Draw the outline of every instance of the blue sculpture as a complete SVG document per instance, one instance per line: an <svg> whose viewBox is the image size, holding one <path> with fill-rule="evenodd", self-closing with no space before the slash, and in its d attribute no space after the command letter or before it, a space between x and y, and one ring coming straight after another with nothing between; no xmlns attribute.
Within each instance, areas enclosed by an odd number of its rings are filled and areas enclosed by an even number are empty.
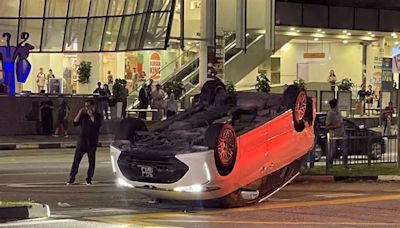
<svg viewBox="0 0 400 228"><path fill-rule="evenodd" d="M29 33L23 32L21 35L21 40L16 47L10 45L11 33L4 33L3 37L7 38L7 46L0 46L0 60L2 64L4 75L4 82L6 86L8 86L10 95L15 95L15 72L17 75L17 81L21 83L25 83L29 75L31 68L31 64L27 59L29 55L30 50L34 49L34 47L28 43L24 44L29 37ZM17 66L17 70L15 70L15 66Z"/></svg>

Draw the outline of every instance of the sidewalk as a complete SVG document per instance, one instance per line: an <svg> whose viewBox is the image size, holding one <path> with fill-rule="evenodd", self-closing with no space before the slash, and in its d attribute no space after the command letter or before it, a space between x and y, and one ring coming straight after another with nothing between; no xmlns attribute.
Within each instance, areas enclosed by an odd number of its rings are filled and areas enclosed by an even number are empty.
<svg viewBox="0 0 400 228"><path fill-rule="evenodd" d="M28 136L0 136L0 150L7 150L30 149L39 149L62 148L75 148L78 139L78 135L72 135L67 138L61 137L45 136L33 135ZM112 141L115 135L100 135L98 147L108 147Z"/></svg>

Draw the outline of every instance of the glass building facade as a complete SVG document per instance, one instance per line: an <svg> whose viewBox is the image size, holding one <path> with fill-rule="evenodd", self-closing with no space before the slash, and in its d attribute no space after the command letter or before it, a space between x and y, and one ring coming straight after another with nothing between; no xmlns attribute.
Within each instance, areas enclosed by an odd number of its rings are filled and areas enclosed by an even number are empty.
<svg viewBox="0 0 400 228"><path fill-rule="evenodd" d="M11 34L10 45L16 45L20 40L20 34L27 31L30 35L28 42L36 48L31 52L47 52L51 53L72 52L105 52L166 49L168 43L176 0L0 0L0 32L7 32ZM6 40L2 39L0 45L5 45Z"/></svg>

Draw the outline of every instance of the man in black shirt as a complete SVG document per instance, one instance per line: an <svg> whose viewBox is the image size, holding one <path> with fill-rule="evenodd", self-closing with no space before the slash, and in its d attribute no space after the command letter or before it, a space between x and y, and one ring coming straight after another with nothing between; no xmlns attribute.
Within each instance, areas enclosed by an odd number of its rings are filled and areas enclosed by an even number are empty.
<svg viewBox="0 0 400 228"><path fill-rule="evenodd" d="M72 165L70 174L70 178L67 185L74 184L75 182L75 177L78 172L79 166L82 159L85 153L89 154L88 155L89 166L88 168L86 182L87 185L91 185L95 167L95 159L97 144L98 144L99 132L101 124L101 115L95 111L94 104L93 100L86 100L84 108L79 111L74 120L74 126L81 126L81 131L74 156L74 160Z"/></svg>

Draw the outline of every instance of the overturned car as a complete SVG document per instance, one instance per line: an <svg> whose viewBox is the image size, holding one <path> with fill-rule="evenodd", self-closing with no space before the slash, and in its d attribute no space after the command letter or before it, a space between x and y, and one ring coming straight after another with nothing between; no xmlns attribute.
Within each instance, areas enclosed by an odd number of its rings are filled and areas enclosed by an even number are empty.
<svg viewBox="0 0 400 228"><path fill-rule="evenodd" d="M110 147L112 165L119 184L155 198L186 200L210 200L215 201L226 207L235 207L262 201L284 186L297 176L306 154L314 147L313 118L315 114L315 102L307 96L305 89L293 86L288 87L283 95L252 92L237 92L233 95L226 92L225 87L220 81L209 81L204 84L197 103L185 111L171 118L147 127L141 120L129 118L122 121L115 140Z"/></svg>

